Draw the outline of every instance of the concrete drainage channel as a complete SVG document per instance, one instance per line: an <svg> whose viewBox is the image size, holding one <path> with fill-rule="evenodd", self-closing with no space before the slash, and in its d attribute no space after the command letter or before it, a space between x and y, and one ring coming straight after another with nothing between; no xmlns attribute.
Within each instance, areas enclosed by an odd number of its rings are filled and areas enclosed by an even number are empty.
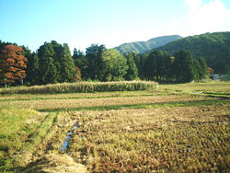
<svg viewBox="0 0 230 173"><path fill-rule="evenodd" d="M79 121L75 123L70 131L69 130L66 136L64 141L60 150L62 152L67 151L67 154L70 154L70 151L68 151L70 141L73 137L73 134L75 130L80 128L79 123Z"/></svg>

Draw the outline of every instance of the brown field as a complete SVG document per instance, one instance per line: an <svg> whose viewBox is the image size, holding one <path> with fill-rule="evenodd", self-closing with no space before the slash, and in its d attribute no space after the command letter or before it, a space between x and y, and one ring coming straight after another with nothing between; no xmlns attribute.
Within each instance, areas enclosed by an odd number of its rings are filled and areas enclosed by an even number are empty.
<svg viewBox="0 0 230 173"><path fill-rule="evenodd" d="M202 96L179 95L178 95L173 95L169 96L149 96L127 97L113 97L109 98L79 99L52 99L52 98L48 100L31 100L19 101L1 102L0 105L4 107L4 105L10 104L19 106L24 108L28 108L37 110L56 109L63 109L91 107L109 106L114 105L123 105L144 104L164 103L181 102L193 102L205 100L213 100L216 98L210 98Z"/></svg>
<svg viewBox="0 0 230 173"><path fill-rule="evenodd" d="M153 171L166 172L194 172L199 171L204 172L208 172L224 170L229 170L230 158L230 105L221 105L219 106L206 106L184 107L163 108L149 109L137 109L109 111L89 112L79 113L80 121L80 128L75 134L70 149L72 157L79 162L86 165L91 172L149 172Z"/></svg>
<svg viewBox="0 0 230 173"><path fill-rule="evenodd" d="M160 85L159 90L93 93L53 94L4 95L0 96L0 172L100 172L230 172L230 98L230 82L219 83ZM72 137L66 150L60 151L67 132L71 132L72 127L77 121L80 127L73 131Z"/></svg>

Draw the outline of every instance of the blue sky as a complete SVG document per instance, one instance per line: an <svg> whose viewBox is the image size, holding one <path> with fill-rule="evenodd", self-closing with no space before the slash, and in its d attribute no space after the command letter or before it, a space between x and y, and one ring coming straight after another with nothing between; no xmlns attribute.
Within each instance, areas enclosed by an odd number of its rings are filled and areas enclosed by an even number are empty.
<svg viewBox="0 0 230 173"><path fill-rule="evenodd" d="M83 50L93 44L104 44L108 48L115 47L125 42L140 41L144 41L155 37L175 34L183 36L187 36L205 33L205 32L230 31L230 1L228 0L145 0L0 0L0 40L7 42L15 42L21 45L28 46L31 50L35 51L45 42L55 40L60 43L67 43L71 49L75 48Z"/></svg>

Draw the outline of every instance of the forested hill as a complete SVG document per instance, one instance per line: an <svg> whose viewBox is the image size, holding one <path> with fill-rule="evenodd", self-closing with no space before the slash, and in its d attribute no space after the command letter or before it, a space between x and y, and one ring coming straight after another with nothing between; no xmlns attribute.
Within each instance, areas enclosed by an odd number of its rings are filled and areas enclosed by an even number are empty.
<svg viewBox="0 0 230 173"><path fill-rule="evenodd" d="M189 50L193 56L194 58L203 57L204 57L208 65L209 66L214 69L214 72L219 73L225 73L230 72L230 32L218 32L214 33L208 33L200 35L192 36L187 37L167 44L159 48L156 49L160 50L164 50L166 51L171 55L173 55L176 51L181 50Z"/></svg>
<svg viewBox="0 0 230 173"><path fill-rule="evenodd" d="M143 53L152 49L155 48L159 47L171 42L182 38L181 36L177 35L174 35L170 36L165 36L161 37L153 38L145 42L146 41L142 41L127 43L126 43L114 48L121 52L122 54L127 53L135 52L136 53Z"/></svg>

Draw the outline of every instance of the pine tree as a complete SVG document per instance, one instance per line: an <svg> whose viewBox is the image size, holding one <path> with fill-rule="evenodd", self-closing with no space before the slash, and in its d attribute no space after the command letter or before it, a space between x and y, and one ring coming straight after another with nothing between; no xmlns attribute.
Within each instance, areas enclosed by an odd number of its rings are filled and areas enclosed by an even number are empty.
<svg viewBox="0 0 230 173"><path fill-rule="evenodd" d="M55 53L54 57L53 55L54 63L55 67L56 65L57 73L57 78L58 82L62 82L63 80L62 71L62 67L61 63L62 65L63 51L63 46L55 41L54 39L50 44L51 44Z"/></svg>
<svg viewBox="0 0 230 173"><path fill-rule="evenodd" d="M40 75L39 72L39 59L37 54L35 53L33 53L29 58L28 56L27 70L26 68L27 73L26 82L30 84L31 85L36 85L41 83L39 76Z"/></svg>
<svg viewBox="0 0 230 173"><path fill-rule="evenodd" d="M43 63L47 66L45 66L46 70L43 75L42 78L42 82L45 84L49 84L56 83L58 82L57 77L57 70L55 64L54 66L54 61L52 57L49 57L45 59L45 63Z"/></svg>
<svg viewBox="0 0 230 173"><path fill-rule="evenodd" d="M39 75L41 83L39 84L55 83L59 82L58 81L58 77L57 68L55 64L54 65L55 52L52 44L50 43L46 43L45 41L44 45L41 46L38 51L39 63L39 68L40 66L39 73L41 75ZM53 69L53 73L52 71Z"/></svg>
<svg viewBox="0 0 230 173"><path fill-rule="evenodd" d="M201 65L200 65L199 61L198 61L195 59L193 59L193 68L194 80L197 81L201 79L202 71Z"/></svg>
<svg viewBox="0 0 230 173"><path fill-rule="evenodd" d="M126 55L125 56L127 60L128 69L126 74L125 77L126 80L133 80L137 79L138 75L138 70L136 64L134 60L135 55L134 53L130 53Z"/></svg>
<svg viewBox="0 0 230 173"><path fill-rule="evenodd" d="M146 58L144 66L145 77L146 75L147 80L155 80L157 75L157 60L158 54L157 56L157 51L154 51L150 52Z"/></svg>
<svg viewBox="0 0 230 173"><path fill-rule="evenodd" d="M161 81L165 79L166 77L166 60L169 56L167 52L165 51L160 51L162 50L156 52L156 54L157 57L156 58L157 67L156 70L156 75L157 79L155 80L160 81Z"/></svg>
<svg viewBox="0 0 230 173"><path fill-rule="evenodd" d="M199 62L201 68L199 72L199 79L205 79L208 74L208 67L204 58L200 57L196 60Z"/></svg>
<svg viewBox="0 0 230 173"><path fill-rule="evenodd" d="M69 48L67 44L63 44L63 50L61 60L61 82L72 82L76 80L76 69L73 58L72 58Z"/></svg>
<svg viewBox="0 0 230 173"><path fill-rule="evenodd" d="M95 80L99 80L103 78L103 74L102 59L102 55L103 53L106 49L104 45L97 45L93 44L88 48L86 50L86 58L88 62L88 64L86 72L90 79Z"/></svg>
<svg viewBox="0 0 230 173"><path fill-rule="evenodd" d="M73 57L77 72L78 75L80 71L81 76L81 80L84 79L82 80L87 80L89 77L87 72L88 66L88 61L85 56L83 52L74 48L74 50Z"/></svg>
<svg viewBox="0 0 230 173"><path fill-rule="evenodd" d="M180 82L189 82L195 79L194 72L194 65L192 56L190 52L188 51L179 51L174 54L175 60L173 64L173 72L177 81Z"/></svg>
<svg viewBox="0 0 230 173"><path fill-rule="evenodd" d="M52 43L45 43L39 48L38 53L40 65L40 73L42 84L46 84L48 81L49 83L53 81L54 83L61 82L72 82L76 80L76 69L73 58L72 58L68 45L66 44L61 45L55 41L50 42ZM48 80L47 76L50 76L52 80ZM53 76L51 76L52 72L50 71L54 69ZM48 68L49 66L49 70L48 72Z"/></svg>
<svg viewBox="0 0 230 173"><path fill-rule="evenodd" d="M78 59L82 59L86 57L85 56L83 52L79 50L78 51L75 47L74 50L73 57L74 61Z"/></svg>

